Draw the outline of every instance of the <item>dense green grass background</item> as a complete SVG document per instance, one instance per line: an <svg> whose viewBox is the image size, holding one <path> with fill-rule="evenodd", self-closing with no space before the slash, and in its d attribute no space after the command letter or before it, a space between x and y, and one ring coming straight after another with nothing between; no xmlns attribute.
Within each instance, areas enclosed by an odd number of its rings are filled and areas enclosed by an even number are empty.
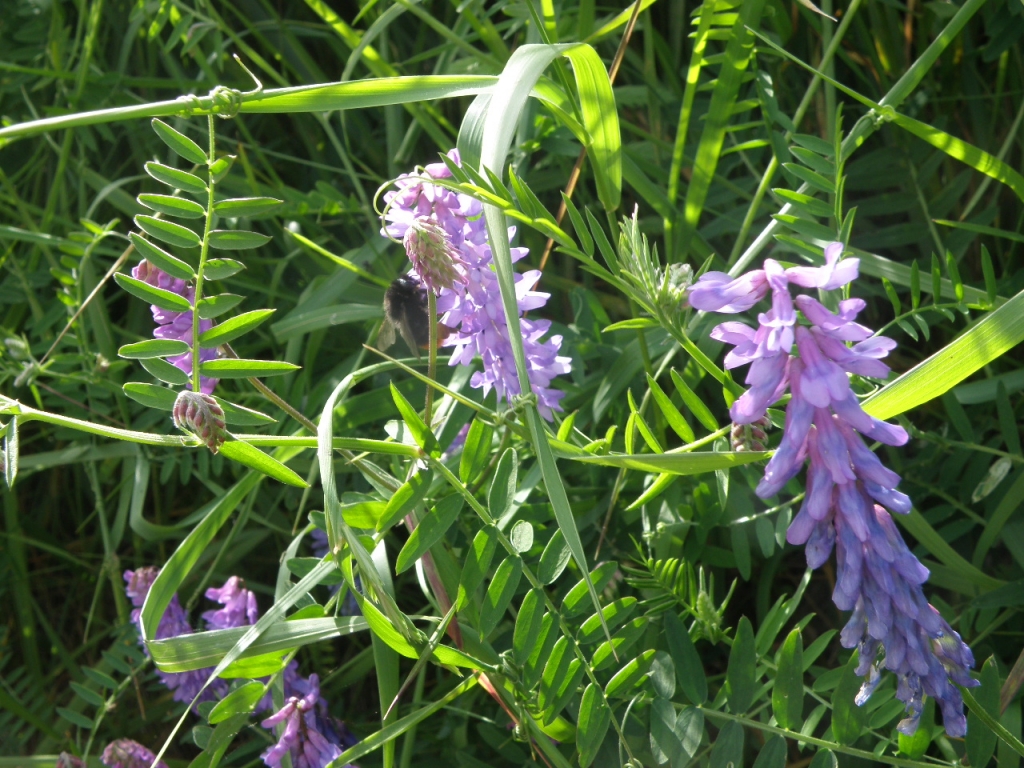
<svg viewBox="0 0 1024 768"><path fill-rule="evenodd" d="M730 97L720 69L736 59L729 42L740 38L727 8L712 23L705 64L693 72L690 33L699 5L659 0L639 13L613 87L622 134L623 197L617 210L603 211L589 161L572 199L603 231L636 208L641 229L663 257L699 268L713 254L713 269L758 258L753 242L776 250L776 258L799 261L793 238L823 236L799 220L763 235L786 200L773 188L796 190L839 129L866 138L846 163L845 207L857 209L850 244L862 252L866 323L901 342L889 362L898 374L936 353L1024 287L1024 7L1018 0L974 2L967 22L942 39L961 6L944 0L822 2L837 23L794 0L738 8L760 35L748 70ZM245 470L205 451L134 445L39 421L23 424L14 488L5 488L0 532L0 764L51 763L58 752L90 749L92 759L108 740L127 735L156 751L181 713L135 647L121 571L146 564L163 564L197 521L194 512L221 495ZM6 0L0 16L0 119L5 127L70 114L207 94L217 84L249 89L236 52L267 88L397 75L500 75L512 51L526 43L588 41L608 65L624 35L630 4L593 2L218 2ZM275 308L272 321L235 345L242 357L287 360L303 367L266 383L300 413L316 420L333 388L350 372L377 361L361 347L371 337L384 285L407 267L402 249L379 237L378 187L454 146L470 96L348 111L248 114L217 122L218 146L239 157L225 192L285 200L252 227L274 239L242 257L247 269L222 287L246 297L239 309ZM125 396L122 384L153 379L116 353L121 345L150 337L149 309L106 281L58 345L50 347L128 243L136 194L156 189L142 169L148 159L172 160L144 118L19 135L0 130L0 386L4 396L43 411L108 426L172 434L167 414ZM904 413L915 439L905 450L885 450L920 513L908 529L933 573L929 595L983 661L992 657L978 698L1019 739L1024 622L1024 457L1019 426L1023 389L1020 310L1001 326L1002 347L956 377L960 356L948 360L957 387ZM779 596L793 594L804 576L804 556L772 533L786 510L767 513L750 491L761 465L732 469L727 492L716 474L681 478L662 497L628 510L650 481L644 473L564 462L559 466L590 565L612 558L623 566L605 596L697 598L655 561L680 558L712 578L716 604L739 579L719 626L731 635L741 615L760 627ZM544 312L575 362L563 385L580 444L619 427L610 447L622 452L628 389L637 403L650 401L647 372L679 347L662 329L603 331L609 324L633 317L637 306L556 248L545 266L541 289L553 294ZM244 577L265 611L272 606L280 557L309 512L323 507L319 487L308 492L266 480L208 548L179 592L183 604L200 604L202 589L235 573ZM512 738L502 710L479 688L397 739L397 756L375 751L361 765L527 765L529 746ZM363 738L381 728L374 657L368 633L306 646L298 656L305 672L318 671L333 712ZM516 124L511 161L516 172L553 216L581 146L561 115L533 99ZM807 676L806 731L832 745L844 765L868 761L862 750L895 754L895 713L870 717L870 731L856 744L836 745L829 724L837 676L849 657L836 641L828 643ZM383 373L364 381L335 412L335 435L383 439L385 422L398 417ZM537 555L557 527L528 441L505 431L493 450L514 445L522 452L520 517L537 527ZM803 630L805 647L846 621L830 602L830 566L812 575L793 620L813 615ZM242 380L221 383L222 395L281 420L263 432L292 435L299 425ZM889 121L828 82L808 90L812 75L769 43L875 103L892 104L925 129ZM451 687L451 674L431 665L399 708L399 715L437 699ZM693 632L713 696L722 684L730 648ZM972 765L998 758L1000 768L1020 760L972 718ZM251 765L268 743L264 731L245 728L224 758L225 765ZM686 378L720 423L727 419L721 387L691 363ZM910 266L917 261L925 306L931 305L933 253L941 264L945 311L917 311ZM433 612L411 571L395 579L396 600L408 614ZM641 702L625 733L643 764L649 764L648 716ZM101 690L86 668L114 676L107 712L71 687ZM570 69L563 61L547 70L554 85L567 89L566 114L579 117ZM171 742L166 756L182 765L199 753L187 726ZM949 764L966 746L939 735L926 747L929 758ZM458 561L476 529L460 518L445 544ZM547 244L546 230L519 226L535 267ZM709 716L704 744L694 759L724 765L709 749L724 722ZM340 491L368 487L348 462L336 463ZM665 448L680 444L652 404L646 414ZM168 119L203 145L207 119ZM749 765L770 733L748 726L745 752ZM317 457L307 450L288 463L301 477L311 476ZM550 590L559 599L581 577L575 563ZM414 404L424 385L402 373L396 385ZM787 764L803 765L815 755L790 741ZM337 266L339 255L380 279L364 280ZM708 124L722 118L721 144L706 141ZM509 647L513 621L494 636L496 647ZM758 649L773 679L774 646ZM613 738L597 764L616 764ZM392 557L405 540L404 530L389 535ZM712 358L705 327L690 329ZM753 706L750 719L766 724L770 712ZM663 648L660 632L652 629L647 647ZM936 58L926 52L937 38L945 45Z"/></svg>

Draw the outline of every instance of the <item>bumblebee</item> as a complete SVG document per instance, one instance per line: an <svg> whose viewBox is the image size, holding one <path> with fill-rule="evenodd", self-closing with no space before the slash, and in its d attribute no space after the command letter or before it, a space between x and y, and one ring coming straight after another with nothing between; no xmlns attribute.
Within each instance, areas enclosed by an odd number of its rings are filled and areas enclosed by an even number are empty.
<svg viewBox="0 0 1024 768"><path fill-rule="evenodd" d="M430 323L427 292L416 276L406 274L396 278L386 290L383 305L385 318L378 336L377 343L380 350L386 350L396 342L396 330L415 355L419 357L421 348L427 348L429 344ZM437 339L439 344L452 330L443 324L438 323Z"/></svg>

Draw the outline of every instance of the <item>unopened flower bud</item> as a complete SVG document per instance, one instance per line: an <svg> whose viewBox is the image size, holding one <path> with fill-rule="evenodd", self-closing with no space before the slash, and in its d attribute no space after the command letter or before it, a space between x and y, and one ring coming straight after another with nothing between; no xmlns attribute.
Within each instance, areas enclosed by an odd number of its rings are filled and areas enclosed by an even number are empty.
<svg viewBox="0 0 1024 768"><path fill-rule="evenodd" d="M211 395L186 390L179 393L173 408L173 420L176 427L190 432L203 441L212 453L216 454L226 437L224 411Z"/></svg>
<svg viewBox="0 0 1024 768"><path fill-rule="evenodd" d="M425 285L436 293L441 288L453 288L456 283L466 284L467 279L459 268L467 266L453 246L448 232L430 218L418 217L411 223L404 236L403 241L408 257Z"/></svg>

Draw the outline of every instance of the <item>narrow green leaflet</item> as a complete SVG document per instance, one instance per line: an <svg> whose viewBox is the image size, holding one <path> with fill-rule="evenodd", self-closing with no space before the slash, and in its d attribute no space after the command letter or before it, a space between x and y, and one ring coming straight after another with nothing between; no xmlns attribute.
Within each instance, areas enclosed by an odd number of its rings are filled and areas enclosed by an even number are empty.
<svg viewBox="0 0 1024 768"><path fill-rule="evenodd" d="M246 230L214 230L209 233L208 243L211 248L222 250L247 250L256 248L268 242L273 238L266 235Z"/></svg>
<svg viewBox="0 0 1024 768"><path fill-rule="evenodd" d="M655 655L656 651L648 650L626 664L611 678L605 689L605 693L608 698L625 697L632 695L634 689L646 675Z"/></svg>
<svg viewBox="0 0 1024 768"><path fill-rule="evenodd" d="M227 458L256 470L285 484L305 489L309 485L299 475L279 461L246 442L238 440L229 440L221 445L219 452Z"/></svg>
<svg viewBox="0 0 1024 768"><path fill-rule="evenodd" d="M178 294L151 285L128 275L119 273L114 275L115 282L130 294L160 308L176 312L186 312L191 311L192 307L188 300Z"/></svg>
<svg viewBox="0 0 1024 768"><path fill-rule="evenodd" d="M737 768L742 765L742 760L744 745L744 729L740 723L733 721L729 721L720 730L709 758L709 768Z"/></svg>
<svg viewBox="0 0 1024 768"><path fill-rule="evenodd" d="M736 628L736 634L730 654L726 676L726 689L729 706L732 712L739 714L747 711L752 703L757 681L755 677L756 656L752 626L747 616L742 616Z"/></svg>
<svg viewBox="0 0 1024 768"><path fill-rule="evenodd" d="M517 484L518 464L518 458L515 449L508 448L503 453L498 462L488 494L488 510L494 520L500 520L508 511L512 504Z"/></svg>
<svg viewBox="0 0 1024 768"><path fill-rule="evenodd" d="M497 535L493 528L486 527L478 531L469 550L465 556L465 561L460 578L457 599L457 609L462 610L485 577L497 547Z"/></svg>
<svg viewBox="0 0 1024 768"><path fill-rule="evenodd" d="M174 339L153 339L122 346L118 350L118 356L130 359L142 359L175 356L187 353L191 349L186 342Z"/></svg>
<svg viewBox="0 0 1024 768"><path fill-rule="evenodd" d="M513 636L513 652L518 663L522 664L526 662L532 652L540 632L544 611L544 603L542 593L536 588L527 593L520 605Z"/></svg>
<svg viewBox="0 0 1024 768"><path fill-rule="evenodd" d="M581 768L587 768L594 760L610 724L611 712L600 690L594 683L590 683L585 690L581 702L577 724L576 743L579 754L579 763Z"/></svg>
<svg viewBox="0 0 1024 768"><path fill-rule="evenodd" d="M224 358L201 363L200 370L202 375L214 378L240 378L261 377L285 374L299 369L299 366L283 361L272 361L249 359Z"/></svg>
<svg viewBox="0 0 1024 768"><path fill-rule="evenodd" d="M685 626L680 618L674 613L670 611L664 614L665 634L677 677L677 682L684 694L691 703L698 705L706 701L708 693L707 682L702 663Z"/></svg>
<svg viewBox="0 0 1024 768"><path fill-rule="evenodd" d="M132 232L128 235L132 243L141 256L163 271L176 278L188 281L195 279L195 273L190 265L147 240L138 233Z"/></svg>
<svg viewBox="0 0 1024 768"><path fill-rule="evenodd" d="M249 198L235 198L222 200L215 203L213 209L215 213L227 217L250 217L257 216L267 213L282 204L281 200L268 197L251 197Z"/></svg>
<svg viewBox="0 0 1024 768"><path fill-rule="evenodd" d="M439 501L431 511L421 520L404 545L395 562L395 574L401 573L409 568L432 546L442 539L447 531L454 523L463 507L465 501L461 495L454 494Z"/></svg>
<svg viewBox="0 0 1024 768"><path fill-rule="evenodd" d="M208 259L205 265L204 278L208 280L221 280L232 276L245 269L245 265L236 260L227 258L215 258L213 259Z"/></svg>
<svg viewBox="0 0 1024 768"><path fill-rule="evenodd" d="M251 681L233 691L215 705L208 717L208 723L215 724L222 722L232 716L238 714L251 712L267 690L266 685L257 681Z"/></svg>
<svg viewBox="0 0 1024 768"><path fill-rule="evenodd" d="M181 225L162 219L140 214L134 217L135 224L147 234L170 245L185 248L191 248L198 247L201 243L200 236L190 229Z"/></svg>
<svg viewBox="0 0 1024 768"><path fill-rule="evenodd" d="M262 309L249 311L221 323L202 333L199 337L200 346L208 348L214 348L222 344L227 343L241 336L257 327L273 315L276 310L272 309Z"/></svg>
<svg viewBox="0 0 1024 768"><path fill-rule="evenodd" d="M499 565L488 588L484 602L481 607L480 626L481 636L487 636L495 628L505 613L518 586L522 573L522 560L518 557L509 556Z"/></svg>
<svg viewBox="0 0 1024 768"><path fill-rule="evenodd" d="M845 667L832 696L832 728L834 737L839 744L852 745L862 735L867 724L867 712L863 707L857 706L855 699L862 683L862 679L855 672L859 655L855 652Z"/></svg>
<svg viewBox="0 0 1024 768"><path fill-rule="evenodd" d="M245 298L239 294L225 293L212 296L208 296L201 299L199 303L199 316L203 319L211 319L219 316L229 311L242 302Z"/></svg>
<svg viewBox="0 0 1024 768"><path fill-rule="evenodd" d="M171 216L192 219L202 218L206 212L202 205L194 201L184 198L158 194L140 194L136 198L141 204L152 210Z"/></svg>
<svg viewBox="0 0 1024 768"><path fill-rule="evenodd" d="M206 165L209 160L206 154L198 144L160 119L154 118L151 122L152 128L161 139L170 149L183 158L197 165Z"/></svg>
<svg viewBox="0 0 1024 768"><path fill-rule="evenodd" d="M798 730L802 724L803 698L803 643L799 628L794 628L776 655L777 670L772 693L772 707L776 720L783 729Z"/></svg>
<svg viewBox="0 0 1024 768"><path fill-rule="evenodd" d="M430 485L430 473L421 471L415 474L395 491L387 502L384 512L376 524L377 530L381 531L386 530L397 523L421 503Z"/></svg>
<svg viewBox="0 0 1024 768"><path fill-rule="evenodd" d="M194 195L204 195L208 192L206 183L196 175L155 162L146 162L145 167L146 172L156 180L175 189L179 189Z"/></svg>
<svg viewBox="0 0 1024 768"><path fill-rule="evenodd" d="M176 393L169 388L152 384L136 382L130 382L123 385L123 390L128 397L148 407L170 412L173 408L176 398Z"/></svg>

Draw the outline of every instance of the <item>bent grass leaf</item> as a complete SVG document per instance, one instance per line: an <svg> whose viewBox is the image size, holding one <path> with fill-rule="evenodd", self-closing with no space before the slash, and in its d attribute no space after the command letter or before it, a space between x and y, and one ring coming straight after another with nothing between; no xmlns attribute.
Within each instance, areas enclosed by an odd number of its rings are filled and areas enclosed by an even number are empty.
<svg viewBox="0 0 1024 768"><path fill-rule="evenodd" d="M162 309L175 312L186 312L191 311L192 307L188 300L178 294L151 285L128 275L119 273L114 275L115 282L130 294Z"/></svg>
<svg viewBox="0 0 1024 768"><path fill-rule="evenodd" d="M771 455L766 452L681 452L677 453L643 454L610 454L594 456L590 455L585 456L573 455L567 458L578 462L631 469L640 471L683 475L700 474L764 460Z"/></svg>
<svg viewBox="0 0 1024 768"><path fill-rule="evenodd" d="M200 334L199 341L201 347L214 348L222 344L227 343L241 336L257 327L269 318L277 310L271 309L262 309L247 312L227 320Z"/></svg>
<svg viewBox="0 0 1024 768"><path fill-rule="evenodd" d="M160 119L155 118L150 122L153 129L163 142L173 151L181 157L197 165L206 165L209 161L208 157L198 144Z"/></svg>
<svg viewBox="0 0 1024 768"><path fill-rule="evenodd" d="M190 265L165 251L161 248L142 237L139 233L131 232L128 237L140 255L160 269L173 277L187 281L195 279L195 273Z"/></svg>
<svg viewBox="0 0 1024 768"><path fill-rule="evenodd" d="M208 191L206 183L199 177L187 172L152 161L145 164L145 170L154 179L170 187L195 195L205 195Z"/></svg>
<svg viewBox="0 0 1024 768"><path fill-rule="evenodd" d="M879 419L889 419L938 397L1024 340L1024 290L985 317L942 349L893 381L863 402L865 412Z"/></svg>

